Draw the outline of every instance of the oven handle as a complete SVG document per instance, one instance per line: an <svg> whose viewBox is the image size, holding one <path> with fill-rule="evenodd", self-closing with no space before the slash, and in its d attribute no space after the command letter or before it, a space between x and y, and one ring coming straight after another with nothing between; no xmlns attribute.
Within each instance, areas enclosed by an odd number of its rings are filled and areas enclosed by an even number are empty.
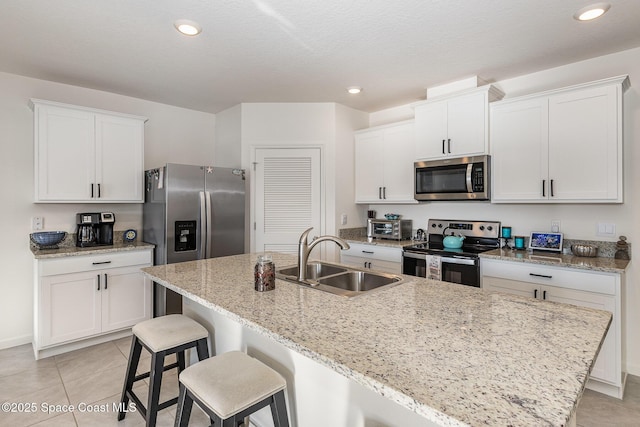
<svg viewBox="0 0 640 427"><path fill-rule="evenodd" d="M452 264L469 265L473 265L477 264L475 259L463 258L445 257L441 257L441 262L444 263Z"/></svg>
<svg viewBox="0 0 640 427"><path fill-rule="evenodd" d="M473 193L472 176L473 167L473 163L469 163L467 166L466 176L466 180L467 192L469 193Z"/></svg>
<svg viewBox="0 0 640 427"><path fill-rule="evenodd" d="M405 258L409 258L421 260L426 260L427 255L422 253L417 253L404 251L403 254L403 255Z"/></svg>

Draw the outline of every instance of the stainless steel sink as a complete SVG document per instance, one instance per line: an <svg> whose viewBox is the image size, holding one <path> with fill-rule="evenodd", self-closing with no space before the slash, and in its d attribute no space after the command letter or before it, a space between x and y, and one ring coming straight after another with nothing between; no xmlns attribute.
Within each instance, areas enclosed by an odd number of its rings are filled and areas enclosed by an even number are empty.
<svg viewBox="0 0 640 427"><path fill-rule="evenodd" d="M365 294L373 290L382 289L400 284L404 282L403 277L379 272L363 271L321 262L314 261L307 264L307 280L301 282L297 280L298 272L298 265L284 267L276 270L276 277L284 280L315 289L347 297L352 297Z"/></svg>
<svg viewBox="0 0 640 427"><path fill-rule="evenodd" d="M349 271L347 272L328 277L318 279L319 283L348 291L357 292L364 292L401 281L401 277L361 271Z"/></svg>
<svg viewBox="0 0 640 427"><path fill-rule="evenodd" d="M345 272L348 269L330 264L317 262L308 262L305 276L309 279L315 280L319 278ZM298 266L290 266L276 271L283 276L294 276L295 279L298 275Z"/></svg>

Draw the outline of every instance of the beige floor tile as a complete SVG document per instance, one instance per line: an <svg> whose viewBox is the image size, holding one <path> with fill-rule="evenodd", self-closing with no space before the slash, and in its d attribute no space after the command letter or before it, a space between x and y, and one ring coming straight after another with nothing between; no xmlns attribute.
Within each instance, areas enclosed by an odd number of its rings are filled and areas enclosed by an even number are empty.
<svg viewBox="0 0 640 427"><path fill-rule="evenodd" d="M12 375L22 372L38 368L51 367L56 367L54 357L43 359L36 361L34 356L33 349L31 344L24 345L2 350L0 352L0 377Z"/></svg>
<svg viewBox="0 0 640 427"><path fill-rule="evenodd" d="M140 414L134 411L127 413L123 421L117 422L118 406L121 396L118 394L94 403L101 410L90 412L87 411L75 413L79 427L100 427L104 426L125 427L136 427L145 425L145 421ZM169 427L173 426L175 415L169 412L169 408L159 412L156 427ZM139 395L144 392L144 386L138 386L133 389Z"/></svg>
<svg viewBox="0 0 640 427"><path fill-rule="evenodd" d="M58 385L62 386L62 381L57 368L54 366L33 369L7 376L0 377L0 401L4 401L38 391L42 389Z"/></svg>
<svg viewBox="0 0 640 427"><path fill-rule="evenodd" d="M64 414L42 421L31 426L32 427L77 427L76 421L72 413L64 413Z"/></svg>
<svg viewBox="0 0 640 427"><path fill-rule="evenodd" d="M114 344L108 346L95 346L89 350L86 350L83 354L59 359L56 355L56 363L62 378L64 382L70 381L88 376L97 372L104 372L109 375L116 369L119 373L122 366L126 366L127 360Z"/></svg>
<svg viewBox="0 0 640 427"><path fill-rule="evenodd" d="M96 372L92 374L86 375L81 378L73 380L67 380L63 378L65 387L70 400L72 404L85 403L92 403L106 398L122 392L124 381L126 367L125 363L113 369Z"/></svg>
<svg viewBox="0 0 640 427"><path fill-rule="evenodd" d="M100 353L113 351L114 349L119 351L118 348L113 341L109 341L111 342L102 343L72 351L58 355L54 356L57 364L73 359L80 358L90 358L100 354Z"/></svg>
<svg viewBox="0 0 640 427"><path fill-rule="evenodd" d="M62 384L57 385L26 394L18 398L12 398L7 401L11 403L24 403L29 402L35 404L35 408L30 412L3 412L0 418L0 427L14 427L29 426L48 419L65 414L63 410L53 411L47 410L52 405L68 405L69 403L65 390ZM43 404L47 409L43 410Z"/></svg>
<svg viewBox="0 0 640 427"><path fill-rule="evenodd" d="M114 341L113 342L123 354L124 356L128 358L129 356L130 348L132 340L132 336L128 336Z"/></svg>

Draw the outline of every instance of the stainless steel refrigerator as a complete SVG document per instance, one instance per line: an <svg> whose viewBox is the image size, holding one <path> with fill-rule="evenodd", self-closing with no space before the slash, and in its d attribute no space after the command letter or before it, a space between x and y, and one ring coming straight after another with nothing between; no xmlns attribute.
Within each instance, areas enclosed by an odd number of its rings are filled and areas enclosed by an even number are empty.
<svg viewBox="0 0 640 427"><path fill-rule="evenodd" d="M143 228L142 241L155 244L154 265L189 261L244 253L245 231L245 177L244 170L227 168L173 164L168 164L162 168L147 170L145 174L145 201L143 209ZM180 295L155 283L154 288L154 316L158 316L182 312L182 301Z"/></svg>

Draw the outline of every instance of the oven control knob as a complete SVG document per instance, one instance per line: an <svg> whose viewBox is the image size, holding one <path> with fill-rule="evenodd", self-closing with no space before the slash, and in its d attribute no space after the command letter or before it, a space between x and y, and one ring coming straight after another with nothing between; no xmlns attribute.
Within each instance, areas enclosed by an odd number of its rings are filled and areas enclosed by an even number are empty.
<svg viewBox="0 0 640 427"><path fill-rule="evenodd" d="M493 227L492 226L488 226L487 229L488 231L492 231L493 229Z"/></svg>
<svg viewBox="0 0 640 427"><path fill-rule="evenodd" d="M435 223L431 225L433 227L431 228L436 228L436 224Z"/></svg>
<svg viewBox="0 0 640 427"><path fill-rule="evenodd" d="M485 227L482 225L478 228L482 231L483 231Z"/></svg>
<svg viewBox="0 0 640 427"><path fill-rule="evenodd" d="M442 224L438 224L438 228L442 228Z"/></svg>

